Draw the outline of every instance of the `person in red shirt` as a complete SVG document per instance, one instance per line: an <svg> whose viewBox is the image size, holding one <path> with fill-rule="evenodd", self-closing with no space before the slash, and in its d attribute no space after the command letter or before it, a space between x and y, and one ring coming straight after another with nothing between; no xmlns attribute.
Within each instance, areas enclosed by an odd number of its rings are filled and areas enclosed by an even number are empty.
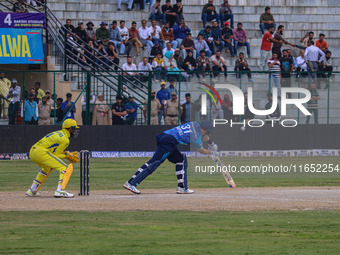
<svg viewBox="0 0 340 255"><path fill-rule="evenodd" d="M315 46L319 48L320 50L324 52L328 51L328 45L326 41L324 40L325 36L322 32L320 35L319 33L319 40L317 40Z"/></svg>
<svg viewBox="0 0 340 255"><path fill-rule="evenodd" d="M263 35L260 53L261 58L260 59L260 71L268 70L268 68L267 64L269 59L271 55L271 47L273 42L284 43L273 38L274 30L275 29L273 25L268 28L268 32L267 32Z"/></svg>

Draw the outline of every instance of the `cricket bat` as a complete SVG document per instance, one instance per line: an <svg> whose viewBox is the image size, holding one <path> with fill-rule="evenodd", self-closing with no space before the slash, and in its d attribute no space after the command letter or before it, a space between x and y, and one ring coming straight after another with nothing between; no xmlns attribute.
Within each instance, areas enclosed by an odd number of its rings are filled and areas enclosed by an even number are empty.
<svg viewBox="0 0 340 255"><path fill-rule="evenodd" d="M234 181L229 172L228 172L226 167L223 166L225 166L221 159L218 157L216 161L216 163L222 168L220 169L224 169L221 172L222 175L225 179L227 183L230 188L236 188L236 185Z"/></svg>

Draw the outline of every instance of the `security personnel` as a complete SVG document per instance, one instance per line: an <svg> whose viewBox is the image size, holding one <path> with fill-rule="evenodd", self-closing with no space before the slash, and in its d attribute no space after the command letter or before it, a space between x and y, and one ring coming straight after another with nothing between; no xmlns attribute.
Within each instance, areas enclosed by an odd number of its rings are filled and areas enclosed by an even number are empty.
<svg viewBox="0 0 340 255"><path fill-rule="evenodd" d="M172 92L171 95L171 100L168 100L166 103L164 111L165 119L165 125L178 125L178 118L179 106L179 102L177 99L177 97L176 92ZM182 111L182 106L181 108L181 113Z"/></svg>
<svg viewBox="0 0 340 255"><path fill-rule="evenodd" d="M5 78L5 74L4 73L0 73L0 97L5 97L8 93L11 86L11 82L9 79ZM0 118L3 117L7 118L8 116L8 107L9 103L5 100L0 100Z"/></svg>
<svg viewBox="0 0 340 255"><path fill-rule="evenodd" d="M79 161L77 152L71 152L65 151L69 144L69 138L76 138L79 133L79 127L74 119L66 119L62 125L62 130L56 131L49 134L33 145L29 154L32 161L41 167L36 178L34 179L33 183L26 193L27 196L40 196L37 192L53 169L58 170L60 172L58 186L54 194L54 197L61 198L72 198L74 195L65 191L66 186L73 171L73 167L72 163L77 163ZM71 163L68 165L60 159L67 158Z"/></svg>
<svg viewBox="0 0 340 255"><path fill-rule="evenodd" d="M151 95L151 101L150 106L151 104L150 115L150 125L158 125L158 113L162 112L161 111L162 106L159 101L160 100L156 99L156 91L154 90L152 90ZM144 107L143 111L145 119L147 120L148 108L148 99L146 99L144 103Z"/></svg>

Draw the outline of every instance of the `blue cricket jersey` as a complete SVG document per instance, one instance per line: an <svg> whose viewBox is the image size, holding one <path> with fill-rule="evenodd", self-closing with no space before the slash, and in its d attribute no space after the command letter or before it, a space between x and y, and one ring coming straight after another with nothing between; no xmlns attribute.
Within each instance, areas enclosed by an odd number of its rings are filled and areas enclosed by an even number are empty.
<svg viewBox="0 0 340 255"><path fill-rule="evenodd" d="M199 123L195 122L188 122L188 123L178 126L169 130L164 131L165 134L167 134L171 135L177 140L178 144L184 145L188 145L192 143L196 148L197 149L203 148L202 147L202 135Z"/></svg>

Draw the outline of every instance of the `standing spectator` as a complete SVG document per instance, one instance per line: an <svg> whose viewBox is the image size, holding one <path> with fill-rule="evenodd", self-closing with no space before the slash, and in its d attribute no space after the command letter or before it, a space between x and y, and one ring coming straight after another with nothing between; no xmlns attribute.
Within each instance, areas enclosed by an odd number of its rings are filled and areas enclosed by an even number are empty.
<svg viewBox="0 0 340 255"><path fill-rule="evenodd" d="M72 95L71 93L67 93L66 96L66 101L64 101L61 105L61 109L63 112L63 119L67 119L69 118L74 119L74 113L76 112L76 108L75 104L72 100Z"/></svg>
<svg viewBox="0 0 340 255"><path fill-rule="evenodd" d="M7 101L3 99L8 93L11 86L11 82L9 79L5 78L5 74L4 73L0 73L0 118L8 118L8 101Z"/></svg>
<svg viewBox="0 0 340 255"><path fill-rule="evenodd" d="M211 108L212 112L212 115L213 119L224 119L224 114L221 103L217 98L217 97L214 93L214 97L216 104L213 104Z"/></svg>
<svg viewBox="0 0 340 255"><path fill-rule="evenodd" d="M109 41L110 35L110 33L108 29L106 28L107 24L106 22L101 22L100 26L101 27L96 30L96 36L97 40L101 41L105 44L107 45Z"/></svg>
<svg viewBox="0 0 340 255"><path fill-rule="evenodd" d="M174 25L173 29L174 37L177 42L177 45L181 45L183 40L187 38L187 36L191 31L191 29L187 27L184 20L180 20L178 24Z"/></svg>
<svg viewBox="0 0 340 255"><path fill-rule="evenodd" d="M216 21L214 21L212 27L211 31L213 40L213 54L215 54L215 48L218 48L222 53L225 43L222 39L222 34L221 30Z"/></svg>
<svg viewBox="0 0 340 255"><path fill-rule="evenodd" d="M164 45L165 47L167 43L170 42L172 46L173 49L177 48L178 42L174 39L174 35L173 31L169 26L169 22L165 22L164 27L162 29L162 33L164 40Z"/></svg>
<svg viewBox="0 0 340 255"><path fill-rule="evenodd" d="M170 22L169 23L171 28L172 28L176 20L176 13L174 11L173 7L171 5L171 0L166 0L166 4L162 6L162 11L164 15L165 13L166 21Z"/></svg>
<svg viewBox="0 0 340 255"><path fill-rule="evenodd" d="M281 117L280 107L278 103L277 104L276 108L274 112L268 115L266 115L266 120L268 120L267 124L271 124L272 120L275 123L279 124ZM273 104L273 98L272 93L268 93L268 102L265 106L266 111L267 110L271 109L271 108Z"/></svg>
<svg viewBox="0 0 340 255"><path fill-rule="evenodd" d="M118 7L117 11L121 11L121 4L124 3L124 4L128 4L128 6L127 11L131 11L133 3L133 0L117 0Z"/></svg>
<svg viewBox="0 0 340 255"><path fill-rule="evenodd" d="M294 69L294 65L292 60L288 55L287 50L283 50L283 57L280 59L279 59L281 67L281 86L284 87L291 87L291 73ZM289 93L287 94L288 98L291 98L291 94Z"/></svg>
<svg viewBox="0 0 340 255"><path fill-rule="evenodd" d="M281 74L280 75L281 68L281 64L278 58L278 54L277 53L273 53L272 55L272 59L269 59L268 62L268 68L270 73L269 75L271 87L271 94L272 92L272 88L275 87L278 89L278 95L280 95L280 90L281 86L280 82Z"/></svg>
<svg viewBox="0 0 340 255"><path fill-rule="evenodd" d="M128 30L125 26L125 21L123 20L121 20L119 30L122 41L121 42L120 50L120 54L125 54L125 47L126 49L126 55L129 56L132 48L132 44L129 40L129 34Z"/></svg>
<svg viewBox="0 0 340 255"><path fill-rule="evenodd" d="M51 113L52 105L47 102L47 98L45 95L42 99L41 103L38 106L38 125L50 125L51 121L50 115Z"/></svg>
<svg viewBox="0 0 340 255"><path fill-rule="evenodd" d="M103 94L98 94L98 96L95 102L93 114L93 120L92 125L109 125L109 107L104 99L104 98Z"/></svg>
<svg viewBox="0 0 340 255"><path fill-rule="evenodd" d="M155 20L153 20L152 23L153 24L149 27L150 33L152 37L152 42L155 43L155 41L158 41L160 45L161 48L163 48L164 36L163 38L162 29L157 25L157 21Z"/></svg>
<svg viewBox="0 0 340 255"><path fill-rule="evenodd" d="M206 24L207 21L211 21L215 19L219 24L220 17L216 10L215 6L213 4L213 0L209 0L208 3L203 6L202 15L203 28L205 28Z"/></svg>
<svg viewBox="0 0 340 255"><path fill-rule="evenodd" d="M228 20L230 19L230 25L233 30L234 26L234 15L233 15L231 7L228 1L229 0L224 0L222 4L220 6L219 13L221 22L221 26Z"/></svg>
<svg viewBox="0 0 340 255"><path fill-rule="evenodd" d="M276 42L277 43L283 43L283 41L277 41L277 40L273 38L272 34L274 34L274 26L270 25L268 27L268 32L265 33L262 38L262 42L260 52L260 57L261 55L260 62L260 71L263 71L268 70L268 66L267 64L269 59L271 55L271 49L272 43Z"/></svg>
<svg viewBox="0 0 340 255"><path fill-rule="evenodd" d="M150 55L151 48L153 47L152 38L150 31L146 26L147 23L146 20L142 20L142 27L141 27L138 29L139 39L141 43L143 46L147 46L148 51L148 55Z"/></svg>
<svg viewBox="0 0 340 255"><path fill-rule="evenodd" d="M177 24L179 24L179 21L184 19L183 12L183 7L182 0L176 0L176 4L173 5L173 12L176 14L175 19Z"/></svg>
<svg viewBox="0 0 340 255"><path fill-rule="evenodd" d="M86 41L87 36L86 35L85 29L83 25L83 21L79 21L78 23L78 27L76 28L75 28L74 32L76 36L75 35L75 40L80 44L83 42L81 41ZM78 40L81 39L80 41Z"/></svg>
<svg viewBox="0 0 340 255"><path fill-rule="evenodd" d="M203 49L206 53L206 56L209 57L213 54L212 53L208 46L208 45L204 39L203 40L203 35L201 34L199 34L197 39L195 41L195 46L196 52L201 52Z"/></svg>
<svg viewBox="0 0 340 255"><path fill-rule="evenodd" d="M164 117L164 107L168 99L169 101L170 97L170 94L168 90L166 90L165 86L165 82L161 82L161 90L158 91L156 95L156 97L159 101L161 105L161 110L158 114L158 124L161 125L162 118Z"/></svg>
<svg viewBox="0 0 340 255"><path fill-rule="evenodd" d="M320 50L324 52L328 51L328 45L326 41L324 40L325 36L323 33L320 33L319 36L319 40L316 41L315 46L319 48Z"/></svg>
<svg viewBox="0 0 340 255"><path fill-rule="evenodd" d="M178 101L176 92L172 92L171 95L171 100L167 100L167 101L164 108L165 124L166 125L178 125L178 119L179 107L180 107L180 116L182 113L182 108L179 104L179 101Z"/></svg>
<svg viewBox="0 0 340 255"><path fill-rule="evenodd" d="M188 122L195 121L195 112L196 108L194 103L191 102L191 95L190 93L186 93L185 96L185 103L182 104L182 110L181 119L181 123L184 124Z"/></svg>
<svg viewBox="0 0 340 255"><path fill-rule="evenodd" d="M227 73L227 68L225 60L221 55L221 53L218 49L218 51L216 51L216 55L211 56L210 60L212 63L212 69L214 73L214 81L216 81L216 79L221 71L222 72L224 73L225 80L226 79L228 74Z"/></svg>
<svg viewBox="0 0 340 255"><path fill-rule="evenodd" d="M314 32L310 31L311 32L307 32L304 37L300 39L300 43L302 43L304 49L308 47L308 41L313 40L314 40Z"/></svg>
<svg viewBox="0 0 340 255"><path fill-rule="evenodd" d="M117 53L113 42L110 42L107 50L107 57L109 61L109 65L112 66L113 64L115 65L114 68L117 72L119 65L119 58Z"/></svg>
<svg viewBox="0 0 340 255"><path fill-rule="evenodd" d="M154 89L151 91L150 114L150 125L159 125L158 114L161 114L162 107L160 102L159 100L155 98L156 94L156 92ZM145 120L147 120L148 108L148 99L146 99L144 103L143 112Z"/></svg>
<svg viewBox="0 0 340 255"><path fill-rule="evenodd" d="M161 47L159 45L159 41L155 41L154 45L151 50L150 55L151 59L152 57L156 57L158 55L156 54L161 54L162 57L163 55L163 51Z"/></svg>
<svg viewBox="0 0 340 255"><path fill-rule="evenodd" d="M318 100L320 100L320 98L319 94L316 89L315 85L313 83L309 85L309 88L308 88L311 94L311 98L310 99L307 103L307 107L308 111L312 114L314 114L314 123L317 124L319 123L318 118ZM310 120L310 115L308 115L306 120L306 124L309 124Z"/></svg>
<svg viewBox="0 0 340 255"><path fill-rule="evenodd" d="M176 88L175 87L175 80L171 79L173 80L170 80L170 83L168 87L166 88L169 92L171 95L174 91L177 95L178 93L178 92Z"/></svg>
<svg viewBox="0 0 340 255"><path fill-rule="evenodd" d="M33 88L29 91L33 94L33 99L38 105L39 103L39 98L37 98L37 90L36 92L35 88Z"/></svg>
<svg viewBox="0 0 340 255"><path fill-rule="evenodd" d="M15 121L20 104L20 98L21 90L20 86L17 85L17 81L14 77L11 82L12 83L11 88L10 88L8 93L5 98L10 100L9 106L8 109L9 123L10 125L14 125L15 123Z"/></svg>
<svg viewBox="0 0 340 255"><path fill-rule="evenodd" d="M297 64L297 72L298 72L297 76L299 77L301 74L301 77L307 77L307 68L307 64L305 58L304 59L305 50L301 50L300 52L300 56L296 58ZM300 72L306 72L306 73L301 73L300 75Z"/></svg>
<svg viewBox="0 0 340 255"><path fill-rule="evenodd" d="M35 82L35 87L36 97L40 100L45 96L45 92L40 88L41 84L40 82Z"/></svg>
<svg viewBox="0 0 340 255"><path fill-rule="evenodd" d="M229 23L225 21L223 30L221 32L222 36L222 40L226 46L226 53L230 53L231 57L233 58L234 56L232 44L233 37L233 33L232 29L229 28Z"/></svg>
<svg viewBox="0 0 340 255"><path fill-rule="evenodd" d="M158 82L162 77L162 80L165 80L165 66L164 61L161 57L161 55L159 52L153 60L152 65L152 67L154 72L155 78L155 82Z"/></svg>
<svg viewBox="0 0 340 255"><path fill-rule="evenodd" d="M139 80L143 82L144 82L148 81L149 77L149 71L152 71L152 67L150 63L148 62L148 58L146 57L144 57L142 62L138 64L138 70ZM142 72L143 71L145 72Z"/></svg>
<svg viewBox="0 0 340 255"><path fill-rule="evenodd" d="M324 52L319 49L318 47L314 46L314 41L308 41L308 46L306 50L305 49L305 54L304 56L307 62L308 69L312 72L312 77L315 79L317 79L317 73L319 65L319 63L323 62L325 56ZM313 81L316 83L316 80Z"/></svg>
<svg viewBox="0 0 340 255"><path fill-rule="evenodd" d="M206 57L206 52L203 50L200 51L200 55L197 59L197 71L200 71L197 74L197 76L199 79L201 75L203 77L202 81L205 82L205 74L206 72L210 72L212 69L212 67L210 61L208 57Z"/></svg>
<svg viewBox="0 0 340 255"><path fill-rule="evenodd" d="M129 96L129 100L127 104L125 105L125 109L127 113L125 121L125 125L133 125L134 121L135 122L137 115L138 106L136 102L134 102L134 98L133 96Z"/></svg>
<svg viewBox="0 0 340 255"><path fill-rule="evenodd" d="M15 3L12 10L14 11L12 12L21 13L28 13L27 3L26 5L25 0L17 0L19 1Z"/></svg>
<svg viewBox="0 0 340 255"><path fill-rule="evenodd" d="M238 46L246 46L248 58L251 58L250 51L250 45L248 41L248 36L246 30L242 28L242 23L239 22L236 29L235 28L233 32L234 44L234 54L237 55L237 52Z"/></svg>
<svg viewBox="0 0 340 255"><path fill-rule="evenodd" d="M83 94L81 99L82 113L82 121L83 125L90 125L92 124L93 116L93 112L95 100L95 96L91 95L90 96L90 103L89 110L90 112L88 121L87 123L86 117L87 119L86 113L87 109L86 94L87 93Z"/></svg>
<svg viewBox="0 0 340 255"><path fill-rule="evenodd" d="M112 23L112 25L110 27L110 32L109 30L110 36L110 42L113 42L115 46L115 48L120 50L120 55L122 51L121 52L122 39L119 28L117 26L117 22L115 19Z"/></svg>
<svg viewBox="0 0 340 255"><path fill-rule="evenodd" d="M21 117L24 118L25 124L28 125L37 125L38 123L38 107L37 103L33 100L34 96L32 92L28 93L28 99L24 101L24 102L21 107Z"/></svg>
<svg viewBox="0 0 340 255"><path fill-rule="evenodd" d="M187 38L183 40L180 47L181 47L181 54L183 59L185 59L189 50L191 50L193 53L194 58L196 58L196 53L194 40L193 42L192 38L191 33L188 33L187 36Z"/></svg>
<svg viewBox="0 0 340 255"><path fill-rule="evenodd" d="M141 55L140 54L140 48L144 46L140 43L138 31L136 28L137 23L134 20L132 23L132 27L128 30L129 32L129 41L133 44L135 45L136 49L137 56Z"/></svg>
<svg viewBox="0 0 340 255"><path fill-rule="evenodd" d="M229 121L232 120L234 120L233 111L233 105L229 95L227 94L225 94L222 103L222 107L224 118Z"/></svg>
<svg viewBox="0 0 340 255"><path fill-rule="evenodd" d="M176 52L175 51L172 47L172 45L169 41L166 45L166 46L162 51L163 56L165 56L165 53L169 51L172 53Z"/></svg>
<svg viewBox="0 0 340 255"><path fill-rule="evenodd" d="M292 59L294 67L294 71L296 71L297 65L295 57L292 56L292 53L290 49L287 49L287 51L288 57Z"/></svg>
<svg viewBox="0 0 340 255"><path fill-rule="evenodd" d="M252 83L253 81L251 79L251 71L249 67L247 62L244 57L244 55L241 51L241 53L239 53L239 57L235 62L235 66L234 71L237 72L241 72L242 75L244 70L245 71L247 72L248 80L248 81ZM240 76L240 74L236 73L236 77Z"/></svg>
<svg viewBox="0 0 340 255"><path fill-rule="evenodd" d="M272 53L276 53L279 59L282 57L281 48L283 44L287 44L293 47L295 47L295 45L291 43L290 43L283 38L284 27L283 25L279 25L277 31L274 35L274 39L277 40L273 42Z"/></svg>
<svg viewBox="0 0 340 255"><path fill-rule="evenodd" d="M56 109L55 124L57 125L61 125L63 121L63 114L64 116L62 109L61 111L61 106L63 102L63 99L61 98L57 98L56 101Z"/></svg>
<svg viewBox="0 0 340 255"><path fill-rule="evenodd" d="M134 82L133 76L136 76L137 74L137 69L136 65L132 62L132 58L133 57L129 56L127 58L127 63L124 63L122 66L123 72L124 70L123 75L125 75L124 80L124 82L129 81ZM127 72L128 71L130 72Z"/></svg>
<svg viewBox="0 0 340 255"><path fill-rule="evenodd" d="M162 14L161 3L160 5L161 0L156 0L155 4L151 6L149 18L150 21L155 20L163 22L161 23L164 24L165 24L166 18L166 16L163 12Z"/></svg>
<svg viewBox="0 0 340 255"><path fill-rule="evenodd" d="M276 24L273 15L270 13L271 9L270 7L267 7L266 6L265 11L260 17L260 22L259 26L263 36L265 32L265 29L267 29L271 26L273 26L275 31L276 27Z"/></svg>
<svg viewBox="0 0 340 255"><path fill-rule="evenodd" d="M93 29L94 25L91 21L86 24L87 28L85 28L85 32L87 37L86 40L87 44L90 40L91 41L96 44L97 38L96 39L96 34L94 28Z"/></svg>
<svg viewBox="0 0 340 255"><path fill-rule="evenodd" d="M124 106L122 104L122 96L118 95L116 97L116 103L113 104L111 108L112 112L112 125L124 125L124 116L128 114L127 113Z"/></svg>

